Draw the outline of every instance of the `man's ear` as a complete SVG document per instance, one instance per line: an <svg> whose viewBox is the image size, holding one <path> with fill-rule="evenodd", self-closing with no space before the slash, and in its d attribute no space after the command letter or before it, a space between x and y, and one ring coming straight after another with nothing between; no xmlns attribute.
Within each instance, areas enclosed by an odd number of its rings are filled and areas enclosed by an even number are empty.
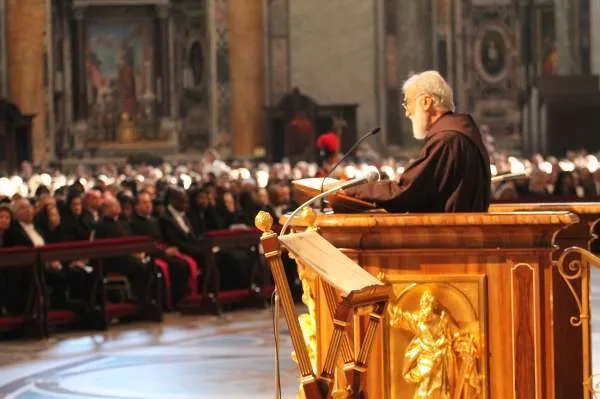
<svg viewBox="0 0 600 399"><path fill-rule="evenodd" d="M433 100L431 97L427 96L424 96L420 99L423 109L428 112L433 109Z"/></svg>

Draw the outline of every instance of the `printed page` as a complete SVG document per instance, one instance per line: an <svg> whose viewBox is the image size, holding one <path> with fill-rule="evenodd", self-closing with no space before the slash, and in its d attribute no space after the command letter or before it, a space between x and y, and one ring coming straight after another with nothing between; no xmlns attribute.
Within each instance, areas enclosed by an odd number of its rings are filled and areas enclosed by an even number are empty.
<svg viewBox="0 0 600 399"><path fill-rule="evenodd" d="M279 239L295 256L314 269L317 274L346 295L370 286L379 285L384 285L381 281L362 268L316 232L304 232L302 233L292 234L279 237Z"/></svg>
<svg viewBox="0 0 600 399"><path fill-rule="evenodd" d="M304 179L294 180L293 184L306 187L321 193L321 186L323 183L323 178L306 178ZM344 183L343 181L337 179L331 178L326 178L324 185L324 191L337 186Z"/></svg>

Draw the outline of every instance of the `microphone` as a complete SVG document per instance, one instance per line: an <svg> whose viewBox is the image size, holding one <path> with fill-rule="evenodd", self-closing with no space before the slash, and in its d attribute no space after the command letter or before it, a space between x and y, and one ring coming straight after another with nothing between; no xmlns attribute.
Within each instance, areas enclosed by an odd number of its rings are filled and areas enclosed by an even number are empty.
<svg viewBox="0 0 600 399"><path fill-rule="evenodd" d="M368 138L380 132L381 128L379 127L375 127L364 135L348 150L332 168L324 178L323 178L320 191L323 191L325 181L341 163L345 160L351 155L358 145Z"/></svg>
<svg viewBox="0 0 600 399"><path fill-rule="evenodd" d="M279 235L279 236L283 236L285 233L289 224L296 214L309 205L338 191L364 183L379 181L380 177L379 171L374 167L369 167L367 172L364 175L351 180L346 181L326 191L322 192L306 201L292 212L286 222L283 226Z"/></svg>

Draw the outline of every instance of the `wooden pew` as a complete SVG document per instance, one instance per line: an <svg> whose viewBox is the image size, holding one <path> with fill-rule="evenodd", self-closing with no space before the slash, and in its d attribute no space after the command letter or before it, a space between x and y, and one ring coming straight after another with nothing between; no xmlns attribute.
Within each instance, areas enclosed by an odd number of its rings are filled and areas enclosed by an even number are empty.
<svg viewBox="0 0 600 399"><path fill-rule="evenodd" d="M181 304L181 312L186 313L198 313L207 312L222 313L222 305L231 303L242 302L264 306L274 289L270 275L267 269L262 267L262 258L259 253L260 236L261 232L254 228L239 230L232 230L226 229L209 231L204 235L205 255L205 274L201 291L201 295L198 301L189 301ZM227 291L220 291L220 273L217 263L216 254L223 250L233 250L235 249L247 250L251 257L251 278L246 287Z"/></svg>
<svg viewBox="0 0 600 399"><path fill-rule="evenodd" d="M62 261L72 261L82 259L93 259L93 280L92 289L88 298L87 318L91 326L103 329L107 329L112 319L137 316L147 320L162 321L162 296L159 281L162 277L158 272L152 261L148 263L149 271L149 284L143 308L139 304L127 303L108 303L106 295L106 281L103 271L103 259L118 256L124 256L137 252L143 252L150 253L156 250L156 245L152 238L143 236L114 239L99 239L92 242L88 241L71 242L47 245L39 248L41 262ZM66 319L75 319L76 315L69 311L62 311L58 312L48 311L47 324L54 324L62 322Z"/></svg>
<svg viewBox="0 0 600 399"><path fill-rule="evenodd" d="M44 300L41 276L36 250L25 247L13 247L11 248L0 248L0 270L5 270L9 268L19 268L29 272L29 277L31 282L29 295L24 314L14 316L0 317L0 332L15 331L22 330L25 336L31 338L43 338L46 333L44 326L43 308L45 300Z"/></svg>

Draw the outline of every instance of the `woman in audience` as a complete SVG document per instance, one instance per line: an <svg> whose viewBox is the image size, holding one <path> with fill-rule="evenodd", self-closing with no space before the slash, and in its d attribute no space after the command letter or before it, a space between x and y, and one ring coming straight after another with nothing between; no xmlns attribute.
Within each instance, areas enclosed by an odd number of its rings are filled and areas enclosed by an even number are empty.
<svg viewBox="0 0 600 399"><path fill-rule="evenodd" d="M73 192L69 191L66 202L62 209L60 216L61 220L62 229L66 237L70 241L77 241L81 235L78 229L78 220L83 211L82 198L78 189Z"/></svg>
<svg viewBox="0 0 600 399"><path fill-rule="evenodd" d="M217 205L217 214L220 220L219 224L221 228L227 229L233 226L238 225L243 225L247 223L247 218L240 210L237 204L233 195L230 191L226 191L221 195L220 200Z"/></svg>

